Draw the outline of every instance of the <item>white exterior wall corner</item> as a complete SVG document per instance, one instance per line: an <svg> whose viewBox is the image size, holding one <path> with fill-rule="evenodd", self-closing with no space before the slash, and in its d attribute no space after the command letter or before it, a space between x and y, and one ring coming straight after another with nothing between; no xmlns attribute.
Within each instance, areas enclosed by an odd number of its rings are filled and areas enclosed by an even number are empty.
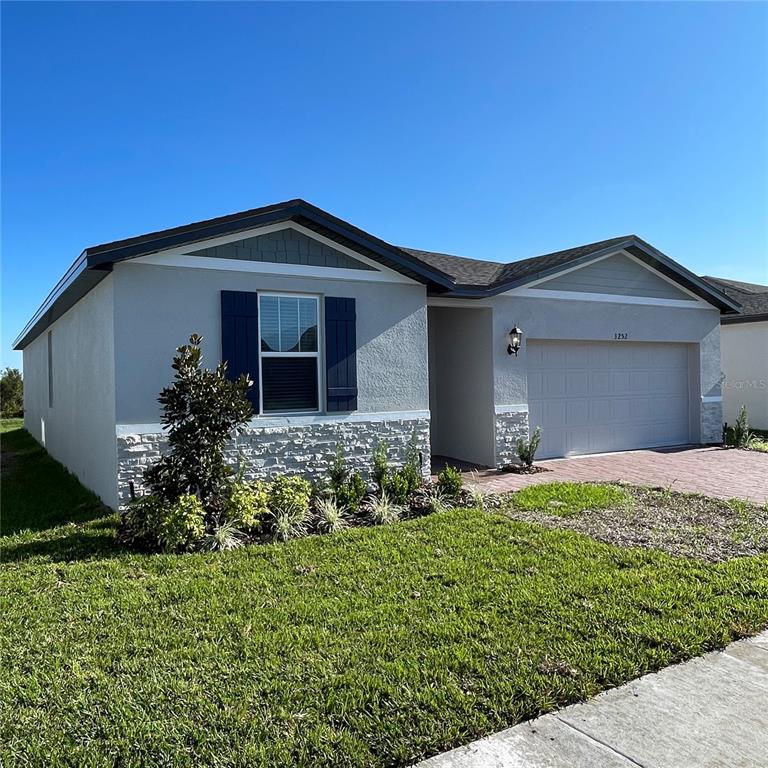
<svg viewBox="0 0 768 768"><path fill-rule="evenodd" d="M720 314L716 308L690 308L519 296L509 293L490 299L493 311L494 400L497 411L512 405L528 408L526 343L530 340L603 341L619 344L635 341L687 343L691 345L693 361L690 368L691 442L717 442L721 440L722 422L719 403L714 399L720 395ZM497 414L496 454L504 461L513 454L519 429L499 425ZM507 355L507 334L515 324L524 330L524 344L518 356ZM626 333L627 341L613 340L616 333ZM531 432L537 425L529 423L528 428Z"/></svg>
<svg viewBox="0 0 768 768"><path fill-rule="evenodd" d="M52 350L53 405L49 407L48 388L47 331L40 335L23 350L25 427L33 437L45 447L51 456L63 464L87 487L94 491L106 505L114 508L117 504L116 474L117 470L117 448L115 440L115 397L114 288L112 276L108 275L51 326Z"/></svg>

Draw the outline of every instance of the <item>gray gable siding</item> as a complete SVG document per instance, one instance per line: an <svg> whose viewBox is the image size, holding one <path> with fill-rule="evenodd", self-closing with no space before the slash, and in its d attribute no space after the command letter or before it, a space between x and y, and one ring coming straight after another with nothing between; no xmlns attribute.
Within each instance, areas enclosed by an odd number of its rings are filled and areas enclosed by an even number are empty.
<svg viewBox="0 0 768 768"><path fill-rule="evenodd" d="M624 295L631 296L696 301L691 296L677 288L653 272L622 254L617 254L563 275L557 276L532 288L536 289Z"/></svg>
<svg viewBox="0 0 768 768"><path fill-rule="evenodd" d="M376 271L374 267L368 265L305 235L293 229L288 228L281 230L221 245L188 252L192 255L205 257L325 267Z"/></svg>

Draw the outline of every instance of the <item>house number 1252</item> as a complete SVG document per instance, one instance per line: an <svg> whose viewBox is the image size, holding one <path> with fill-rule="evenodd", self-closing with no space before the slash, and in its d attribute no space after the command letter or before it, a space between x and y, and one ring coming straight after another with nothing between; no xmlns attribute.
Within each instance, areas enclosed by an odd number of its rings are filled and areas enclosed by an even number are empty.
<svg viewBox="0 0 768 768"><path fill-rule="evenodd" d="M614 339L617 340L624 340L628 339L628 334L624 332L616 332L614 335Z"/></svg>

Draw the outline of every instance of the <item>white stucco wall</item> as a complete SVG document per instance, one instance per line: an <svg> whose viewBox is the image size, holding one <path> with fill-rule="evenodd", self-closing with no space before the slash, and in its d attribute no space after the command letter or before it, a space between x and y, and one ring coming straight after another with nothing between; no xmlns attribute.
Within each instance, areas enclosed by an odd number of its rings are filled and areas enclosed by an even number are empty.
<svg viewBox="0 0 768 768"><path fill-rule="evenodd" d="M698 425L709 418L707 411L714 411L712 399L720 396L720 317L718 309L656 306L501 295L488 301L494 310L493 344L495 405L497 409L527 403L527 362L525 344L516 358L506 353L508 331L516 324L524 331L524 339L551 339L595 341L613 341L615 332L627 334L627 341L614 341L618 344L645 341L683 342L697 345L691 368L691 408L696 410L698 418L691 419ZM721 427L704 426L704 440L709 442ZM697 442L702 439L702 434L694 429L690 439Z"/></svg>
<svg viewBox="0 0 768 768"><path fill-rule="evenodd" d="M738 416L741 405L746 405L751 426L768 431L768 321L758 322L723 325L721 329L721 345L723 380L723 402L724 418L727 423L733 424Z"/></svg>
<svg viewBox="0 0 768 768"><path fill-rule="evenodd" d="M426 292L424 285L341 280L204 269L125 262L116 265L112 274L115 295L116 413L117 424L149 424L158 422L161 415L156 396L172 379L171 361L175 348L187 342L190 334L196 332L202 334L205 364L212 366L219 362L221 351L220 291L224 290L292 292L356 298L357 319L358 413L371 413L427 410L429 406L428 377Z"/></svg>
<svg viewBox="0 0 768 768"><path fill-rule="evenodd" d="M51 333L53 400L49 407L48 378L48 339L45 331L23 350L25 427L53 456L77 476L83 484L97 493L105 504L114 507L117 502L115 477L116 472L114 348L113 323L113 280L109 275L49 328Z"/></svg>
<svg viewBox="0 0 768 768"><path fill-rule="evenodd" d="M431 443L432 453L492 467L495 463L492 347L492 311L488 309L470 309L429 307L429 316Z"/></svg>

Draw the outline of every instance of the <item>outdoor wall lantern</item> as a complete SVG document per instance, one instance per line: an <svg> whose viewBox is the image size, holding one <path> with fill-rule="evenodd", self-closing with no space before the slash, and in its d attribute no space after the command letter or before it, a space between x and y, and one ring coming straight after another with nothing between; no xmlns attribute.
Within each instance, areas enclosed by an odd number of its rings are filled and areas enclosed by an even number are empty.
<svg viewBox="0 0 768 768"><path fill-rule="evenodd" d="M507 351L509 355L517 355L521 346L523 331L515 325L509 332L508 335L509 343L507 347Z"/></svg>

